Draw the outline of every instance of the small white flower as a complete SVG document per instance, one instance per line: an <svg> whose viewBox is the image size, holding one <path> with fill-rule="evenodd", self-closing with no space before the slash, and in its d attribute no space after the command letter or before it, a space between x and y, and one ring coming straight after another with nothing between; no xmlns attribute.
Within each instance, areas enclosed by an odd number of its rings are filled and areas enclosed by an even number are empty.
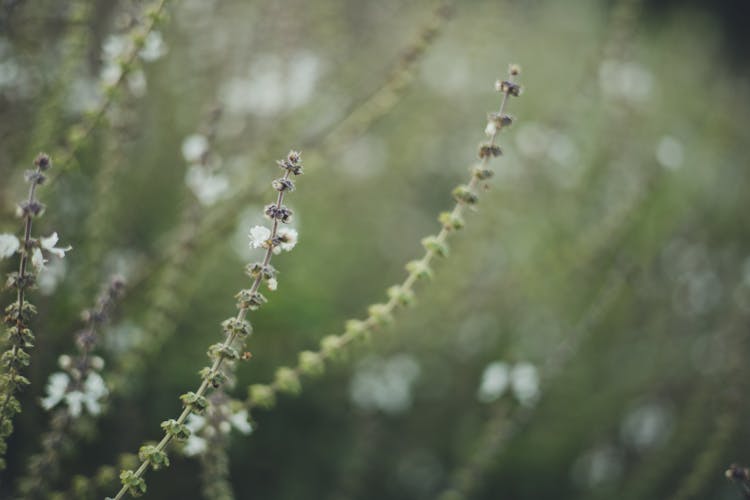
<svg viewBox="0 0 750 500"><path fill-rule="evenodd" d="M141 59L147 62L152 62L159 59L166 54L167 50L166 44L164 42L161 33L157 31L151 31L146 38L143 47L138 55L142 58Z"/></svg>
<svg viewBox="0 0 750 500"><path fill-rule="evenodd" d="M71 391L66 394L65 398L65 402L68 407L68 411L72 417L76 418L79 417L82 411L83 403L85 398L84 394L80 391Z"/></svg>
<svg viewBox="0 0 750 500"><path fill-rule="evenodd" d="M275 278L271 278L267 280L267 285L268 289L272 291L276 291L278 286L278 282Z"/></svg>
<svg viewBox="0 0 750 500"><path fill-rule="evenodd" d="M485 129L485 134L489 137L496 135L497 131L497 125L493 122L489 121Z"/></svg>
<svg viewBox="0 0 750 500"><path fill-rule="evenodd" d="M191 433L183 449L183 453L187 456L193 456L203 453L207 448L207 443L205 439L197 435L206 425L206 418L195 414L191 414L186 421L185 424Z"/></svg>
<svg viewBox="0 0 750 500"><path fill-rule="evenodd" d="M207 448L207 443L205 439L194 434L191 434L188 438L185 444L183 449L183 453L187 456L193 456L201 454L205 452Z"/></svg>
<svg viewBox="0 0 750 500"><path fill-rule="evenodd" d="M684 158L684 150L681 142L670 136L663 136L659 142L656 149L656 156L659 163L664 167L670 170L675 170L681 168Z"/></svg>
<svg viewBox="0 0 750 500"><path fill-rule="evenodd" d="M483 372L480 386L478 390L477 396L480 401L486 403L492 402L497 400L504 394L510 383L510 371L507 363L501 362L493 362L488 365Z"/></svg>
<svg viewBox="0 0 750 500"><path fill-rule="evenodd" d="M71 379L66 373L60 372L55 372L50 377L47 386L47 397L43 398L41 402L44 409L49 410L61 402L64 401L71 416L76 417L80 416L84 407L92 415L97 415L101 413L101 409L100 400L106 396L109 392L101 376L95 372L90 373L83 385L82 390L77 390L69 391Z"/></svg>
<svg viewBox="0 0 750 500"><path fill-rule="evenodd" d="M115 59L125 53L129 49L130 41L125 35L109 35L104 41L102 45L102 51L104 59Z"/></svg>
<svg viewBox="0 0 750 500"><path fill-rule="evenodd" d="M248 412L245 410L241 410L229 416L229 420L232 426L241 433L246 435L250 433L253 429L251 425L248 421Z"/></svg>
<svg viewBox="0 0 750 500"><path fill-rule="evenodd" d="M129 73L127 77L127 83L129 91L136 97L143 97L148 89L148 84L145 73L141 70L136 70Z"/></svg>
<svg viewBox="0 0 750 500"><path fill-rule="evenodd" d="M87 411L92 415L97 415L101 413L100 401L108 395L109 391L102 377L97 372L91 372L88 376L84 384L83 398L83 402L86 406Z"/></svg>
<svg viewBox="0 0 750 500"><path fill-rule="evenodd" d="M539 375L536 368L533 364L526 362L515 364L510 373L510 380L512 389L514 394L521 404L526 405L533 405L536 401L540 393L539 382Z"/></svg>
<svg viewBox="0 0 750 500"><path fill-rule="evenodd" d="M71 356L66 354L64 354L59 356L58 361L58 365L64 370L65 370L69 369L72 365L73 360Z"/></svg>
<svg viewBox="0 0 750 500"><path fill-rule="evenodd" d="M191 163L199 160L205 153L208 149L208 140L204 135L198 134L192 134L184 139L181 148L182 154L186 161Z"/></svg>
<svg viewBox="0 0 750 500"><path fill-rule="evenodd" d="M39 240L41 248L35 248L32 253L31 263L38 272L45 268L45 265L47 261L44 257L42 250L43 249L52 254L60 258L64 257L66 252L72 250L71 246L63 248L54 246L58 243L58 235L56 232L48 237L43 237Z"/></svg>
<svg viewBox="0 0 750 500"><path fill-rule="evenodd" d="M191 413L188 418L185 424L188 429L193 433L195 433L202 429L205 425L206 421L205 417L192 413Z"/></svg>
<svg viewBox="0 0 750 500"><path fill-rule="evenodd" d="M47 396L41 400L42 407L47 410L49 410L55 406L65 398L66 393L70 380L69 376L65 373L61 372L56 372L51 375L48 381L46 390L47 392Z"/></svg>
<svg viewBox="0 0 750 500"><path fill-rule="evenodd" d="M43 248L52 254L60 258L64 258L66 252L71 250L73 248L70 246L63 248L55 247L58 241L58 235L55 231L51 236L47 237L42 237L40 240L41 247Z"/></svg>
<svg viewBox="0 0 750 500"><path fill-rule="evenodd" d="M109 392L102 377L97 372L91 372L84 383L82 390L76 390L68 392L64 398L68 408L69 412L74 418L80 416L84 407L90 415L99 415L101 412L101 407L100 400L108 395Z"/></svg>
<svg viewBox="0 0 750 500"><path fill-rule="evenodd" d="M291 228L280 228L277 233L278 238L281 242L277 248L286 251L290 251L294 248L297 243L298 239L298 233L295 229Z"/></svg>
<svg viewBox="0 0 750 500"><path fill-rule="evenodd" d="M20 243L17 237L11 234L0 234L0 258L6 258L11 256L19 249Z"/></svg>
<svg viewBox="0 0 750 500"><path fill-rule="evenodd" d="M229 179L226 175L207 172L205 168L200 165L196 164L190 166L187 170L185 180L186 183L201 204L205 206L210 206L223 197L229 189L230 185Z"/></svg>
<svg viewBox="0 0 750 500"><path fill-rule="evenodd" d="M104 359L98 356L92 356L90 359L91 365L93 369L97 371L101 371L104 367L105 363Z"/></svg>
<svg viewBox="0 0 750 500"><path fill-rule="evenodd" d="M266 246L267 242L271 235L271 231L267 228L263 226L254 226L250 231L249 237L250 239L250 248L261 248Z"/></svg>
<svg viewBox="0 0 750 500"><path fill-rule="evenodd" d="M47 261L45 260L43 255L41 249L35 248L32 253L32 257L31 259L32 265L36 270L38 272L44 269L45 265Z"/></svg>
<svg viewBox="0 0 750 500"><path fill-rule="evenodd" d="M102 67L100 74L100 79L104 85L115 85L119 80L122 75L122 67L118 64L114 62L106 62Z"/></svg>

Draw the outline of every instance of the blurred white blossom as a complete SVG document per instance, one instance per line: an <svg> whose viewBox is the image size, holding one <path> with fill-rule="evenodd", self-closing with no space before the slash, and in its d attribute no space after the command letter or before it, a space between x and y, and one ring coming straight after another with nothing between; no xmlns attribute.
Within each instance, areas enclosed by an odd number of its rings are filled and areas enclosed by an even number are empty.
<svg viewBox="0 0 750 500"><path fill-rule="evenodd" d="M250 113L261 116L270 116L286 110L292 110L306 103L311 97L321 73L321 62L319 56L307 51L301 51L283 59L275 55L260 56L253 64L245 76L239 76L228 80L221 91L222 99L228 110L235 113Z"/></svg>
<svg viewBox="0 0 750 500"><path fill-rule="evenodd" d="M129 73L127 77L127 82L128 88L132 94L136 97L142 97L146 94L147 88L147 82L145 74L143 70L138 69Z"/></svg>
<svg viewBox="0 0 750 500"><path fill-rule="evenodd" d="M45 272L39 274L37 278L36 283L41 294L46 295L51 295L65 276L67 269L65 261L59 259L55 259L45 267Z"/></svg>
<svg viewBox="0 0 750 500"><path fill-rule="evenodd" d="M574 481L581 486L591 488L600 486L606 483L612 482L620 478L624 470L624 459L621 451L610 445L600 445L586 452L575 461L572 472Z"/></svg>
<svg viewBox="0 0 750 500"><path fill-rule="evenodd" d="M105 85L115 85L120 78L122 74L122 70L121 66L117 62L112 61L105 62L100 71L100 78L101 82Z"/></svg>
<svg viewBox="0 0 750 500"><path fill-rule="evenodd" d="M510 373L510 377L511 387L515 396L521 404L528 405L533 404L536 400L539 394L539 375L535 366L531 363L523 362L514 365Z"/></svg>
<svg viewBox="0 0 750 500"><path fill-rule="evenodd" d="M154 30L149 33L145 39L143 47L139 53L141 59L146 62L152 62L157 60L164 56L167 52L167 47L160 32Z"/></svg>
<svg viewBox="0 0 750 500"><path fill-rule="evenodd" d="M503 362L498 361L489 364L485 369L482 375L481 382L478 391L477 396L480 401L486 403L495 401L503 395L509 386L510 380L510 370L508 364Z"/></svg>
<svg viewBox="0 0 750 500"><path fill-rule="evenodd" d="M0 258L6 258L11 256L18 250L20 246L20 242L16 236L11 234L0 234Z"/></svg>
<svg viewBox="0 0 750 500"><path fill-rule="evenodd" d="M599 81L601 90L606 97L634 102L646 100L650 95L652 90L654 77L647 69L637 63L608 60L602 63L599 69Z"/></svg>
<svg viewBox="0 0 750 500"><path fill-rule="evenodd" d="M101 401L109 392L102 377L97 372L90 372L81 389L71 390L71 379L65 372L55 372L50 377L47 386L47 396L41 400L41 404L47 411L62 402L66 403L70 416L79 417L84 407L90 415L97 415L101 413Z"/></svg>
<svg viewBox="0 0 750 500"><path fill-rule="evenodd" d="M675 170L681 167L684 159L684 155L682 143L673 137L669 136L663 136L660 140L656 148L656 157L658 162L664 167L670 170Z"/></svg>
<svg viewBox="0 0 750 500"><path fill-rule="evenodd" d="M364 410L378 410L391 414L396 414L404 412L411 406L412 398L412 387L420 372L420 366L414 358L405 354L399 354L385 359L371 355L360 362L350 384L350 396L353 403Z"/></svg>
<svg viewBox="0 0 750 500"><path fill-rule="evenodd" d="M192 413L188 416L185 425L191 432L183 448L183 453L188 456L194 456L203 453L207 448L207 442L205 438L198 436L198 433L205 427L206 419L199 415Z"/></svg>
<svg viewBox="0 0 750 500"><path fill-rule="evenodd" d="M36 271L39 272L43 270L47 261L44 257L43 250L59 258L64 258L66 252L71 250L72 246L62 247L55 247L59 239L56 232L47 237L43 237L39 239L40 247L34 248L32 253L31 262Z"/></svg>
<svg viewBox="0 0 750 500"><path fill-rule="evenodd" d="M102 44L102 53L105 60L114 60L127 52L131 46L130 41L127 36L120 34L111 34L105 38Z"/></svg>
<svg viewBox="0 0 750 500"><path fill-rule="evenodd" d="M671 428L671 415L663 405L654 403L650 403L636 408L627 414L623 420L620 430L621 437L625 443L638 450L644 450L663 443L669 435Z"/></svg>
<svg viewBox="0 0 750 500"><path fill-rule="evenodd" d="M188 418L185 424L191 432L191 433L184 446L183 453L188 456L193 456L198 455L206 451L208 445L207 438L217 431L216 429L223 434L229 434L233 428L244 435L250 434L253 429L248 420L249 415L246 409L240 409L233 412L229 411L228 405L223 404L218 406L211 406L206 416L191 414ZM215 423L213 426L209 425L209 420Z"/></svg>
<svg viewBox="0 0 750 500"><path fill-rule="evenodd" d="M277 234L281 241L281 242L278 246L274 248L274 253L280 253L280 251L291 251L296 245L298 241L298 233L296 229L290 228L282 228L284 227L278 229Z"/></svg>
<svg viewBox="0 0 750 500"><path fill-rule="evenodd" d="M193 134L186 137L182 142L181 151L184 158L188 163L197 162L208 150L209 145L207 137L201 134Z"/></svg>
<svg viewBox="0 0 750 500"><path fill-rule="evenodd" d="M510 387L515 398L523 405L530 405L536 402L539 395L539 375L535 366L527 362L523 362L513 365L500 361L488 364L483 373L477 395L478 400L485 403L494 402L503 396Z"/></svg>
<svg viewBox="0 0 750 500"><path fill-rule="evenodd" d="M205 206L211 206L222 198L228 192L230 185L228 176L218 173L210 173L205 168L200 165L192 165L187 169L185 182L194 194L200 203Z"/></svg>

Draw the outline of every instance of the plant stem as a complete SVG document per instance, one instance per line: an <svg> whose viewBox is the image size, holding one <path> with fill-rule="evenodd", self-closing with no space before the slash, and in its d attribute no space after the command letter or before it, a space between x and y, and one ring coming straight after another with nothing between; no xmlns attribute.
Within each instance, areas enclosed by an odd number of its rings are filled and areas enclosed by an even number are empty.
<svg viewBox="0 0 750 500"><path fill-rule="evenodd" d="M156 450L160 452L163 451L173 438L172 434L166 433L156 446ZM143 460L141 464L135 472L135 476L140 479L149 468L150 464L147 460ZM198 397L202 397L209 388L209 380L204 378L198 389L194 392ZM250 295L256 293L260 287L263 277L261 272L254 280L250 289ZM192 412L192 407L186 406L176 421L182 425ZM270 244L266 250L263 262L264 267L271 262L274 246ZM217 356L211 367L211 372L217 372L224 362L225 358ZM221 347L230 347L237 337L237 333L233 332L227 336ZM238 323L244 320L249 310L247 307L241 307L238 312L235 318ZM274 217L270 239L272 240L276 237L279 226L279 220ZM119 500L123 498L128 489L127 485L123 485L113 500ZM285 194L285 190L280 190L277 195L276 206L281 207ZM284 180L288 180L291 174L291 170L287 170L284 176Z"/></svg>

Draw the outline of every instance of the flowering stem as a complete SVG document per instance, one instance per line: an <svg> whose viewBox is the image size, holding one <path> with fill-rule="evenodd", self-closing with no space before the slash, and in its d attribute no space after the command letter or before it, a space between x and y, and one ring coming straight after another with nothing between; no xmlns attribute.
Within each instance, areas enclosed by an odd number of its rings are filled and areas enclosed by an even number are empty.
<svg viewBox="0 0 750 500"><path fill-rule="evenodd" d="M306 351L300 354L298 364L293 368L280 368L275 379L270 385L250 385L245 405L249 410L257 406L269 408L275 404L275 395L279 392L297 393L299 389L298 376L308 374L314 374L322 369L322 362L337 355L351 343L374 330L391 319L394 311L397 307L411 302L414 294L413 288L418 279L431 275L430 264L435 257L447 255L446 241L451 233L463 226L462 216L467 206L475 204L479 198L476 192L481 181L490 177L492 173L488 166L491 157L497 156L502 153L495 143L500 130L511 123L511 119L504 114L510 94L516 96L520 94L520 87L512 81L520 70L512 64L508 80L495 84L503 95L498 113L491 114L492 131L488 133L490 141L480 147L480 164L472 169L472 175L468 185L457 187L453 194L456 202L451 212L440 215L442 227L437 235L423 240L426 251L422 258L407 264L408 275L402 283L389 289L390 299L384 304L370 305L368 318L360 321L348 321L346 330L343 334L324 338L318 351ZM290 386L290 380L295 382Z"/></svg>
<svg viewBox="0 0 750 500"><path fill-rule="evenodd" d="M147 36L152 32L163 18L163 12L168 0L158 0L144 10L149 19L142 29L135 27L131 33L133 43L132 50L125 56L120 64L121 72L117 79L106 87L104 97L95 110L88 114L82 128L59 155L59 163L61 167L54 178L58 177L72 168L75 155L86 140L96 129L103 118L114 102L117 90L124 82L137 61L142 50Z"/></svg>
<svg viewBox="0 0 750 500"><path fill-rule="evenodd" d="M135 487L137 492L145 492L145 485L142 481L142 477L153 463L146 456L135 471L127 476L127 481L123 476L123 485L114 498L116 500L123 498L127 492ZM230 328L225 340L216 351L220 352L228 350L240 334L237 328ZM152 455L161 455L167 446L175 436L172 432L167 431L157 445L153 448ZM212 384L211 377L207 375L194 393L194 400L201 400ZM235 325L244 322L247 315L251 308L249 304L242 301L234 320ZM191 404L186 404L182 412L176 420L175 427L180 427L194 411L195 407ZM264 278L264 273L260 272L255 276L247 295L252 297L256 295ZM206 374L214 374L218 373L227 358L218 354ZM269 243L266 248L262 266L266 267L270 264L275 246L273 243ZM269 242L274 242L278 238L279 218L274 216ZM275 206L281 209L286 190L279 188ZM282 181L288 181L294 170L287 168ZM290 162L294 153L290 153ZM301 173L300 170L294 173Z"/></svg>
<svg viewBox="0 0 750 500"><path fill-rule="evenodd" d="M74 420L74 416L69 408L59 408L50 418L50 429L41 436L42 451L29 458L25 476L19 480L18 487L24 498L42 498L47 491L50 483L59 471L60 451L69 440ZM97 330L108 318L109 314L117 299L121 294L124 284L120 277L114 277L96 301L94 308L84 311L85 323L84 328L75 336L78 354L73 360L68 356L60 357L67 360L61 364L71 377L66 391L81 391L90 373L102 367L97 365L91 355L98 342Z"/></svg>
<svg viewBox="0 0 750 500"><path fill-rule="evenodd" d="M19 374L19 368L28 365L30 361L29 356L22 348L29 348L33 346L33 337L27 323L34 307L26 303L25 291L33 282L33 276L27 272L30 253L35 243L31 237L33 218L41 214L43 206L36 201L36 187L46 179L43 173L52 165L48 156L40 154L35 161L35 169L26 175L30 184L26 202L19 207L24 221L24 236L19 249L20 259L18 274L8 282L17 287L16 303L7 310L8 314L4 320L9 326L9 340L12 345L11 349L2 354L2 363L7 369L2 378L3 401L0 405L0 444L4 444L5 440L12 432L12 417L20 411L20 406L14 395L21 385L28 385L28 380ZM0 461L0 468L4 468L4 461Z"/></svg>

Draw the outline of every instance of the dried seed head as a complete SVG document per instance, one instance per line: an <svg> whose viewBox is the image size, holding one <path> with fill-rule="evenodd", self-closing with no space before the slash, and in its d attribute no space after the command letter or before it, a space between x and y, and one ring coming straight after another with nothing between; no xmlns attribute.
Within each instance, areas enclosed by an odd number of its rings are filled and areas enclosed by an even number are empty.
<svg viewBox="0 0 750 500"><path fill-rule="evenodd" d="M26 201L19 204L16 209L16 215L21 218L28 217L38 217L43 215L45 209L45 205L35 200L29 201L31 202Z"/></svg>
<svg viewBox="0 0 750 500"><path fill-rule="evenodd" d="M522 91L521 86L510 81L506 80L498 80L495 85L496 90L507 94L516 97L520 96Z"/></svg>
<svg viewBox="0 0 750 500"><path fill-rule="evenodd" d="M264 214L268 217L273 220L275 219L280 221L283 223L288 223L291 219L293 212L284 205L279 206L275 204L271 204L266 206L264 210Z"/></svg>
<svg viewBox="0 0 750 500"><path fill-rule="evenodd" d="M34 165L41 171L45 171L49 169L52 165L50 157L44 153L39 153L34 161Z"/></svg>
<svg viewBox="0 0 750 500"><path fill-rule="evenodd" d="M513 119L510 115L505 114L501 114L497 112L493 112L488 114L488 122L493 122L498 129L505 127L512 125Z"/></svg>
<svg viewBox="0 0 750 500"><path fill-rule="evenodd" d="M477 179L482 180L486 180L490 178L494 175L494 171L488 168L480 166L478 166L473 169L473 174Z"/></svg>
<svg viewBox="0 0 750 500"><path fill-rule="evenodd" d="M481 144L479 149L478 156L481 159L492 157L496 157L502 155L502 149L498 146L493 144L485 143L486 144Z"/></svg>
<svg viewBox="0 0 750 500"><path fill-rule="evenodd" d="M277 160L277 164L283 169L287 170L293 174L298 175L302 174L302 165L300 164L301 158L301 154L296 151L290 151L286 158L278 161Z"/></svg>
<svg viewBox="0 0 750 500"><path fill-rule="evenodd" d="M296 164L298 164L301 160L301 153L298 151L291 150L288 154L287 158L289 162Z"/></svg>
<svg viewBox="0 0 750 500"><path fill-rule="evenodd" d="M26 171L24 176L26 181L37 185L41 185L46 180L46 176L39 171L33 170Z"/></svg>
<svg viewBox="0 0 750 500"><path fill-rule="evenodd" d="M272 186L275 190L280 191L290 191L288 192L294 191L295 186L291 180L284 178L279 178L272 181Z"/></svg>

